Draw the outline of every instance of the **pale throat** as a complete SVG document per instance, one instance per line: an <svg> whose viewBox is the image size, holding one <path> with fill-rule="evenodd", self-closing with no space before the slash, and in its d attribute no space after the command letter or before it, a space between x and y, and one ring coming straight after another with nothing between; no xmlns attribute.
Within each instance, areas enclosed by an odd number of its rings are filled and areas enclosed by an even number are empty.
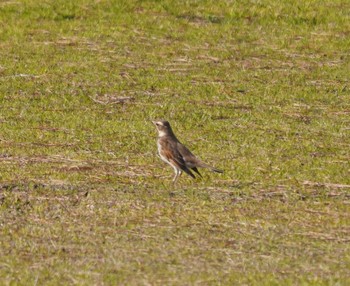
<svg viewBox="0 0 350 286"><path fill-rule="evenodd" d="M158 131L158 136L161 137L168 135L167 134L167 133L161 130Z"/></svg>

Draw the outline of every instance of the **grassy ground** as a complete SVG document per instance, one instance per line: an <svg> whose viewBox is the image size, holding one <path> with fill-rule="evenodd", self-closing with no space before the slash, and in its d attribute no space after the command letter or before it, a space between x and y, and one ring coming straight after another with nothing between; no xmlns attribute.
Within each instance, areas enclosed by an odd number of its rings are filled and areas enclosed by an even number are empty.
<svg viewBox="0 0 350 286"><path fill-rule="evenodd" d="M349 90L350 58L350 3L344 0L328 1L176 1L57 1L0 1L0 285L235 285L350 285L350 94ZM156 156L156 131L149 120L158 118L169 119L180 140L208 163L225 170L224 175L203 171L204 179L195 181L184 175L175 187L170 183L174 172Z"/></svg>

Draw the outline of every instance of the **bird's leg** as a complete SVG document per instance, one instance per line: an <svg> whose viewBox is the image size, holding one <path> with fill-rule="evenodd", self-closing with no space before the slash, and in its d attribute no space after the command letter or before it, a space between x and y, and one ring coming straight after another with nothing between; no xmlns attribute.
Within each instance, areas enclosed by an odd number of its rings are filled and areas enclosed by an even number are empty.
<svg viewBox="0 0 350 286"><path fill-rule="evenodd" d="M175 175L173 181L174 185L175 184L178 178L181 174L182 173L180 169L175 169Z"/></svg>
<svg viewBox="0 0 350 286"><path fill-rule="evenodd" d="M178 172L176 168L174 167L173 166L175 174L175 175L173 179L173 182L174 184L178 176Z"/></svg>

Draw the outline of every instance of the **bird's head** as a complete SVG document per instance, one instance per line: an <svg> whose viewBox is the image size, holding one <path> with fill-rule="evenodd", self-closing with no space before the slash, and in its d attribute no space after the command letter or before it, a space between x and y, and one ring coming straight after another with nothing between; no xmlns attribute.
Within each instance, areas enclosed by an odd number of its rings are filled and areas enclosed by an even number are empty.
<svg viewBox="0 0 350 286"><path fill-rule="evenodd" d="M160 137L172 134L172 130L170 125L168 121L162 120L158 120L156 121L152 121L155 126L156 126L159 136Z"/></svg>

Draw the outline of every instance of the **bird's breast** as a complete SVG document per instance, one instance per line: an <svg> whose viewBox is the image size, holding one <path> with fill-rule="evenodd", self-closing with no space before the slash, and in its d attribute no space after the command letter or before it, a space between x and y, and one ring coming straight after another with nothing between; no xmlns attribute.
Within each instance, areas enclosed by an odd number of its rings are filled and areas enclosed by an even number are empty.
<svg viewBox="0 0 350 286"><path fill-rule="evenodd" d="M163 151L163 146L161 144L160 140L157 141L158 153L161 159L165 162L169 164L170 163L168 159L165 155Z"/></svg>

